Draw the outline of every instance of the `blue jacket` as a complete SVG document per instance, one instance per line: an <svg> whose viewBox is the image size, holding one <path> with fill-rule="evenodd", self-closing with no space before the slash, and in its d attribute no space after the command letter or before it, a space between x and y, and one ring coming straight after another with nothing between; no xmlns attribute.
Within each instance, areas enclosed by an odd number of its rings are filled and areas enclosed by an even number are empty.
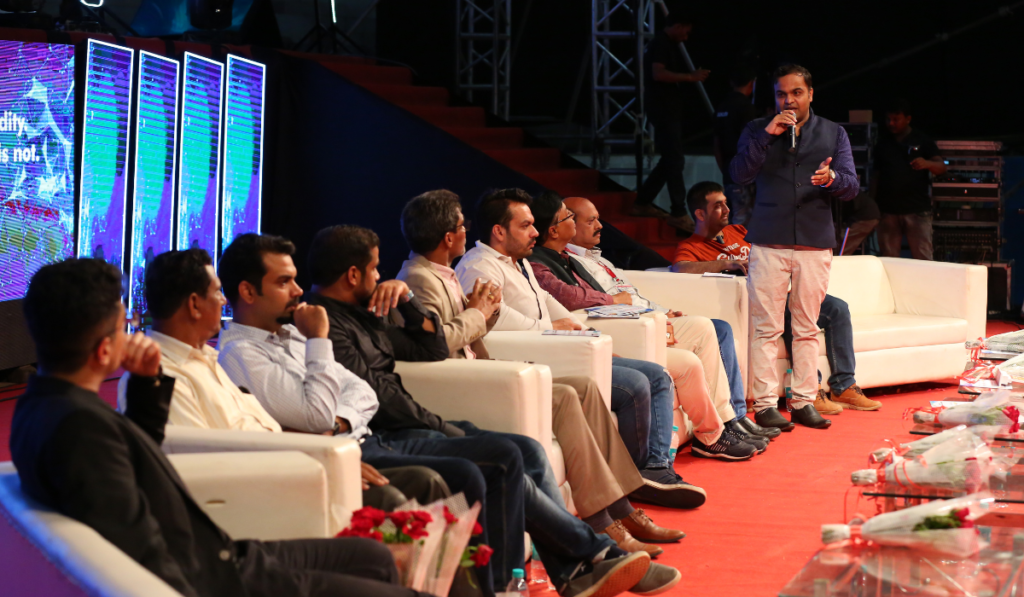
<svg viewBox="0 0 1024 597"><path fill-rule="evenodd" d="M730 163L730 176L736 184L756 183L756 199L752 215L747 224L747 241L753 244L798 245L825 249L836 247L836 238L831 209L831 199L853 200L859 192L859 183L854 166L851 147L845 130L834 122L816 116L812 111L798 138L796 153L789 153L788 134L773 136L764 130L771 118L759 118L748 123L739 140L736 155ZM827 189L810 183L811 177L823 161L832 156L831 166L837 177Z"/></svg>

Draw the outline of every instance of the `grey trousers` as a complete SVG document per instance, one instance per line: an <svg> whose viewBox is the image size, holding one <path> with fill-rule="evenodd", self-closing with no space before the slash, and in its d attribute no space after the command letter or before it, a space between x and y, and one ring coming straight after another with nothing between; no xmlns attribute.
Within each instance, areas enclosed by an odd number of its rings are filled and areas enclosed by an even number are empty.
<svg viewBox="0 0 1024 597"><path fill-rule="evenodd" d="M431 469L423 466L409 466L381 469L380 473L391 481L388 485L373 487L363 492L363 504L388 512L392 511L410 499L415 499L421 504L428 504L443 498L449 497L451 493L445 481L438 473Z"/></svg>

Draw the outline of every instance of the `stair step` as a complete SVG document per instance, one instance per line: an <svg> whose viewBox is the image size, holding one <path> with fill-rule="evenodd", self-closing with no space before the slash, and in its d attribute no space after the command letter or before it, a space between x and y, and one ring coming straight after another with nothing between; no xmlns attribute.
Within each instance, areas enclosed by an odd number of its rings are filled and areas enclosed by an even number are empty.
<svg viewBox="0 0 1024 597"><path fill-rule="evenodd" d="M416 106L434 106L443 107L448 105L449 99L449 91L442 87L424 87L408 85L368 83L357 82L362 86L373 93L390 102L403 107Z"/></svg>
<svg viewBox="0 0 1024 597"><path fill-rule="evenodd" d="M629 206L631 206L635 198L636 193L631 191L605 191L601 192L595 192L585 196L597 207L602 218L619 217L625 215Z"/></svg>
<svg viewBox="0 0 1024 597"><path fill-rule="evenodd" d="M551 148L523 148L521 149L501 149L485 151L491 158L517 171L542 171L559 169L561 162L561 154L559 150Z"/></svg>
<svg viewBox="0 0 1024 597"><path fill-rule="evenodd" d="M410 112L438 127L485 127L485 112L483 108L477 107L447 107L425 106L402 106Z"/></svg>
<svg viewBox="0 0 1024 597"><path fill-rule="evenodd" d="M362 64L356 64L345 62L323 61L325 60L316 59L325 67L359 85L375 84L386 85L412 85L412 73L409 69L402 67L383 66Z"/></svg>
<svg viewBox="0 0 1024 597"><path fill-rule="evenodd" d="M484 151L502 149L510 149L522 147L524 135L522 129L517 127L497 128L463 127L452 127L444 126L443 130L477 149Z"/></svg>
<svg viewBox="0 0 1024 597"><path fill-rule="evenodd" d="M523 172L537 182L565 197L574 196L585 196L597 190L600 174L596 169L558 169L560 170L545 171Z"/></svg>

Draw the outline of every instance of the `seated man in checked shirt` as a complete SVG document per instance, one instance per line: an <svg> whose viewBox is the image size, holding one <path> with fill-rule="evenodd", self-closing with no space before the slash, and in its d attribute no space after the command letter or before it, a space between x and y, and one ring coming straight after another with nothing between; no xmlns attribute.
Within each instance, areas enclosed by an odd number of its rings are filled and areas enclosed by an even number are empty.
<svg viewBox="0 0 1024 597"><path fill-rule="evenodd" d="M202 248L184 251L172 251L157 256L147 268L145 290L148 309L155 321L149 335L161 348L163 373L177 380L170 403L168 420L170 424L204 428L270 432L282 432L282 427L251 394L236 386L217 362L218 352L206 343L220 331L220 317L225 300L210 257ZM363 463L364 504L387 510L393 509L412 497L425 504L449 495L447 486L438 473L422 465L386 468L379 471L369 464ZM355 408L339 402L334 395L323 394L319 403L308 405L325 421L319 427L315 424L300 430L317 432L330 430L330 425L341 418L336 412L353 421L368 420L377 409L373 392L362 380L352 377L328 387L339 396L344 392L354 399ZM124 409L129 374L125 373L119 384L118 395L120 410ZM307 420L315 420L311 413Z"/></svg>

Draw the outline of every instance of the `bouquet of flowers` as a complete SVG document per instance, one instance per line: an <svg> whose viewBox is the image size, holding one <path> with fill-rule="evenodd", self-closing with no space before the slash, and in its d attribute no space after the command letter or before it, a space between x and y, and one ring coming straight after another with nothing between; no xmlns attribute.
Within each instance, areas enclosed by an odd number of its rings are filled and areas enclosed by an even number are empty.
<svg viewBox="0 0 1024 597"><path fill-rule="evenodd" d="M875 450L869 455L869 462L873 464L885 462L892 462L902 458L910 458L921 455L929 449L954 438L960 438L966 435L977 436L976 428L970 428L965 425L959 425L935 434L927 436L922 439L897 445L890 440L886 440L894 447L886 447Z"/></svg>
<svg viewBox="0 0 1024 597"><path fill-rule="evenodd" d="M912 409L914 423L934 423L946 427L951 427L959 425L993 427L1000 433L1014 433L1020 429L1020 411L1011 402L1011 395L1008 390L982 393L974 402L967 402L946 408L928 409Z"/></svg>
<svg viewBox="0 0 1024 597"><path fill-rule="evenodd" d="M447 595L454 580L455 575L460 568L466 571L467 582L476 589L470 569L488 565L493 549L485 544L467 546L470 537L482 533L482 528L477 519L481 506L478 502L471 507L467 506L464 496L460 493L443 501L443 515L446 526L435 561L431 568L432 572L427 581L424 591L434 595Z"/></svg>
<svg viewBox="0 0 1024 597"><path fill-rule="evenodd" d="M901 546L919 550L937 552L954 557L965 558L977 553L984 545L974 525L974 520L980 517L994 500L993 496L987 491L949 500L938 500L902 510L874 516L862 525L822 525L822 539L825 544L848 539L859 534L860 538L880 545Z"/></svg>
<svg viewBox="0 0 1024 597"><path fill-rule="evenodd" d="M439 595L447 594L456 570L465 556L470 535L473 531L480 505L476 504L471 508L466 508L464 495L458 495L423 506L412 500L389 513L370 507L364 507L354 513L348 527L339 533L338 537L361 537L374 539L385 544L392 553L403 587ZM488 546L471 547L470 558L484 550L486 557L478 556L486 564ZM461 520L452 515L449 506L457 504L464 515Z"/></svg>
<svg viewBox="0 0 1024 597"><path fill-rule="evenodd" d="M871 485L881 482L889 482L905 487L931 487L975 492L987 486L991 475L1009 471L1010 464L1007 460L994 456L989 446L974 434L957 433L941 443L931 446L915 457L895 459L878 470L870 469L855 471L851 477L854 485Z"/></svg>

